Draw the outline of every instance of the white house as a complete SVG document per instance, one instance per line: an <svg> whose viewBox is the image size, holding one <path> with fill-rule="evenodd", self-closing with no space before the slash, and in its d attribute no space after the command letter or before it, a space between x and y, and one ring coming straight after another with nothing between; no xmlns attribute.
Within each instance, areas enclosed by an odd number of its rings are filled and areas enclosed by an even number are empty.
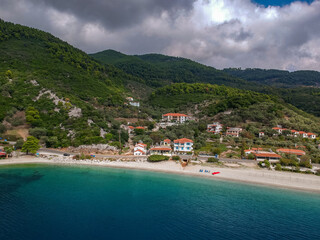
<svg viewBox="0 0 320 240"><path fill-rule="evenodd" d="M140 107L140 102L129 102L130 105L136 107Z"/></svg>
<svg viewBox="0 0 320 240"><path fill-rule="evenodd" d="M257 161L261 161L268 160L270 162L278 162L281 158L281 156L275 153L271 152L260 152L258 153L253 153L255 156L255 160Z"/></svg>
<svg viewBox="0 0 320 240"><path fill-rule="evenodd" d="M152 147L150 150L150 154L153 155L162 155L171 156L172 149L170 148L172 147L164 146L155 146L156 147Z"/></svg>
<svg viewBox="0 0 320 240"><path fill-rule="evenodd" d="M214 122L213 124L208 124L207 127L207 131L215 134L219 134L222 131L223 125L218 122Z"/></svg>
<svg viewBox="0 0 320 240"><path fill-rule="evenodd" d="M261 138L265 136L265 133L263 132L259 132L259 138Z"/></svg>
<svg viewBox="0 0 320 240"><path fill-rule="evenodd" d="M185 138L180 139L174 140L174 152L191 152L193 149L193 141L189 139Z"/></svg>
<svg viewBox="0 0 320 240"><path fill-rule="evenodd" d="M163 114L162 117L162 121L168 122L172 122L183 123L186 121L190 119L190 117L184 114L176 113L166 113L168 114Z"/></svg>
<svg viewBox="0 0 320 240"><path fill-rule="evenodd" d="M145 144L141 143L137 143L134 148L134 155L137 156L145 156L147 152L146 147L148 146Z"/></svg>
<svg viewBox="0 0 320 240"><path fill-rule="evenodd" d="M307 133L308 138L312 139L316 139L317 135L313 133Z"/></svg>
<svg viewBox="0 0 320 240"><path fill-rule="evenodd" d="M239 137L240 133L242 132L242 128L228 128L226 132L226 135L229 136Z"/></svg>

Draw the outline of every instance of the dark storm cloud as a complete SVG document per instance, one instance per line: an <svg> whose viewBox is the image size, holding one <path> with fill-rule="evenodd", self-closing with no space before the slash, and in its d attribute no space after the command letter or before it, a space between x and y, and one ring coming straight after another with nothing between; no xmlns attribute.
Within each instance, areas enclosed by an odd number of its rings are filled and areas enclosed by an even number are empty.
<svg viewBox="0 0 320 240"><path fill-rule="evenodd" d="M94 21L98 22L110 29L126 28L142 22L146 18L150 16L155 17L159 17L163 11L168 11L173 18L181 11L189 11L192 7L194 0L29 0L32 2L38 4L43 4L47 6L52 7L62 12L70 13L83 20Z"/></svg>
<svg viewBox="0 0 320 240"><path fill-rule="evenodd" d="M129 54L143 54L152 52L189 58L218 68L231 67L251 67L289 69L311 69L320 70L319 60L320 56L320 0L316 0L311 4L302 3L298 1L283 7L265 7L255 4L250 0L85 0L0 0L0 18L47 31L89 53L110 49L114 49Z"/></svg>

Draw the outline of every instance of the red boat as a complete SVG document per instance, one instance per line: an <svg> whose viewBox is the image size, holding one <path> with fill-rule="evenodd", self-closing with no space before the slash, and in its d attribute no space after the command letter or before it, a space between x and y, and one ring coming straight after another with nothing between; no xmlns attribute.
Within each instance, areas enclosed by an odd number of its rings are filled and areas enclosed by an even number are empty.
<svg viewBox="0 0 320 240"><path fill-rule="evenodd" d="M215 175L221 173L219 172L213 172L212 175Z"/></svg>

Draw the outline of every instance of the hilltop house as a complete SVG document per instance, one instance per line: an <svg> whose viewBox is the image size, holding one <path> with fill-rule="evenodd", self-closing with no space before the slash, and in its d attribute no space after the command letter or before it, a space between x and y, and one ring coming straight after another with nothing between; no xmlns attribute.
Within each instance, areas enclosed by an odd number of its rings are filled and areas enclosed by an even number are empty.
<svg viewBox="0 0 320 240"><path fill-rule="evenodd" d="M162 117L162 121L166 122L170 122L183 123L189 120L191 118L187 115L178 113L166 113L168 114L163 114Z"/></svg>
<svg viewBox="0 0 320 240"><path fill-rule="evenodd" d="M131 106L140 107L140 103L138 102L134 102L134 99L131 97L127 97L126 99L129 103Z"/></svg>
<svg viewBox="0 0 320 240"><path fill-rule="evenodd" d="M281 156L275 153L271 152L260 152L258 153L253 153L255 156L255 160L257 161L261 161L268 160L270 162L278 162L281 158Z"/></svg>
<svg viewBox="0 0 320 240"><path fill-rule="evenodd" d="M137 156L145 156L147 152L146 148L147 146L146 144L142 143L137 143L134 148L134 155Z"/></svg>
<svg viewBox="0 0 320 240"><path fill-rule="evenodd" d="M156 147L152 147L150 150L150 154L153 155L162 155L171 156L172 149L170 148L172 147L164 146L155 146Z"/></svg>
<svg viewBox="0 0 320 240"><path fill-rule="evenodd" d="M303 131L291 130L285 128L279 127L275 127L271 129L278 131L276 132L281 135L283 132L283 131L287 130L291 132L291 136L298 137L296 136L301 136L303 138L316 139L317 135L313 133L308 133Z"/></svg>
<svg viewBox="0 0 320 240"><path fill-rule="evenodd" d="M180 139L174 140L174 152L192 152L193 148L193 142L192 140L185 138Z"/></svg>
<svg viewBox="0 0 320 240"><path fill-rule="evenodd" d="M162 141L161 144L161 145L165 146L169 146L170 148L171 144L171 140L170 139L166 139Z"/></svg>
<svg viewBox="0 0 320 240"><path fill-rule="evenodd" d="M230 136L239 137L240 133L242 132L242 128L227 128L226 135L226 136Z"/></svg>
<svg viewBox="0 0 320 240"><path fill-rule="evenodd" d="M208 124L207 127L207 132L212 132L210 133L218 134L222 131L223 125L218 122L214 122L213 124Z"/></svg>

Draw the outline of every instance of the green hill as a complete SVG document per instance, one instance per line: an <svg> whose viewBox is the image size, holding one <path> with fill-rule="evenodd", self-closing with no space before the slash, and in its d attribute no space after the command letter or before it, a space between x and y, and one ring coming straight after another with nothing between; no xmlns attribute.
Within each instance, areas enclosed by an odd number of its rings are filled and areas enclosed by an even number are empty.
<svg viewBox="0 0 320 240"><path fill-rule="evenodd" d="M127 91L124 86L125 81L135 79L110 65L102 65L83 52L62 41L48 33L8 22L0 21L0 89L1 93L0 102L0 123L4 120L5 126L10 127L25 123L22 112L28 115L27 107L34 107L40 114L39 121L29 122L30 126L44 129L43 141L47 141L48 145L61 146L66 146L70 144L78 145L84 143L101 142L105 141L100 136L100 129L108 130L108 122L112 121L112 111L117 112L116 108L123 106L124 98ZM95 123L87 125L89 119ZM20 118L16 119L18 114Z"/></svg>
<svg viewBox="0 0 320 240"><path fill-rule="evenodd" d="M172 57L159 54L136 55L132 56L122 54L122 53L111 50L107 50L105 51L89 55L103 63L109 64L113 64L118 68L129 74L130 74L144 80L147 85L153 87L159 87L173 83L185 82L188 83L194 83L199 82L215 84L222 84L234 87L252 88L252 84L246 81L232 77L222 71L198 63L184 58Z"/></svg>
<svg viewBox="0 0 320 240"><path fill-rule="evenodd" d="M286 103L280 98L270 95L223 86L196 83L194 84L178 83L160 88L153 92L148 102L160 112L167 112L176 111L187 112L202 120L218 120L227 126L245 126L250 125L259 126L260 128L267 127L270 129L277 125L281 125L286 128L304 131L320 133L319 118L313 116L302 111L291 105Z"/></svg>
<svg viewBox="0 0 320 240"><path fill-rule="evenodd" d="M230 68L222 70L232 76L241 78L251 82L253 82L271 86L282 87L288 88L289 87L320 87L320 72L314 71L297 71L293 72L271 69L267 70L265 69L250 69L250 68L242 70L237 68Z"/></svg>
<svg viewBox="0 0 320 240"><path fill-rule="evenodd" d="M167 56L159 54L133 55L134 56L127 55L111 50L107 50L95 54L91 54L92 57L105 64L113 64L118 68L129 74L137 77L143 83L153 88L157 88L174 83L178 83L182 82L189 83L206 83L222 85L269 94L275 95L283 99L287 102L309 113L320 116L320 105L316 103L320 101L320 91L318 87L320 82L320 73L313 71L299 71L292 73L286 71L274 70L252 69L243 70L237 69L226 69L222 71L187 59Z"/></svg>

